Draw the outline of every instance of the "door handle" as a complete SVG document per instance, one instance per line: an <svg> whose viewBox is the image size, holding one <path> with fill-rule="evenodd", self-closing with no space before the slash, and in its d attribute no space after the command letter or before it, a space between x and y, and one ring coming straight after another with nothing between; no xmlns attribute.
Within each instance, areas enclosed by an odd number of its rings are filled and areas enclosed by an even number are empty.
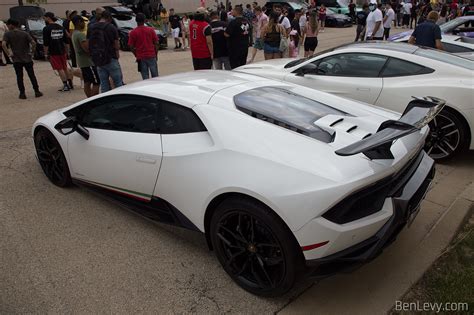
<svg viewBox="0 0 474 315"><path fill-rule="evenodd" d="M357 88L357 91L370 91L370 88Z"/></svg>
<svg viewBox="0 0 474 315"><path fill-rule="evenodd" d="M144 156L137 156L136 161L138 162L150 164L156 164L157 160L152 158L148 158Z"/></svg>

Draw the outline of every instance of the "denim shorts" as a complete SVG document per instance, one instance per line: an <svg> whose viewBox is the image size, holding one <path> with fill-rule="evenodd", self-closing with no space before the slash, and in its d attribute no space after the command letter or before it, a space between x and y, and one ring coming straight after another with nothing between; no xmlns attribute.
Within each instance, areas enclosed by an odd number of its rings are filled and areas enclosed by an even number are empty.
<svg viewBox="0 0 474 315"><path fill-rule="evenodd" d="M275 47L271 46L266 43L264 43L264 53L268 54L279 53L281 52L279 48L280 47Z"/></svg>

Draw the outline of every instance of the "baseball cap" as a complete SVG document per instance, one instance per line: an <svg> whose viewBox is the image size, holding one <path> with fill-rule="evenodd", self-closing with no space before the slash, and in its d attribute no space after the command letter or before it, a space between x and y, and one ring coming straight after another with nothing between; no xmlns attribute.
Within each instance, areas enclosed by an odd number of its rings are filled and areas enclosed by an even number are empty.
<svg viewBox="0 0 474 315"><path fill-rule="evenodd" d="M58 20L57 19L54 14L53 12L46 12L44 15L44 17L47 17L54 21Z"/></svg>

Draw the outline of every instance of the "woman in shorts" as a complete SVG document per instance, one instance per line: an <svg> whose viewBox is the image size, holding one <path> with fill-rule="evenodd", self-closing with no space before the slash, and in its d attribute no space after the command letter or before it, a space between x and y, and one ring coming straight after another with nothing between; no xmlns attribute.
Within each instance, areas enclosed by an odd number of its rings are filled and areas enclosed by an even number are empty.
<svg viewBox="0 0 474 315"><path fill-rule="evenodd" d="M318 40L317 38L319 30L318 23L316 16L316 12L315 11L311 11L309 15L309 18L307 23L306 24L305 32L304 51L304 57L312 56L318 44Z"/></svg>
<svg viewBox="0 0 474 315"><path fill-rule="evenodd" d="M272 59L282 58L282 53L280 50L280 43L282 36L286 38L286 32L283 26L278 23L279 16L276 12L272 12L269 17L269 21L261 31L261 36L264 40L264 54L265 60Z"/></svg>
<svg viewBox="0 0 474 315"><path fill-rule="evenodd" d="M321 25L321 32L324 32L325 23L327 11L325 10L327 10L324 4L321 4L320 9L319 7L318 15Z"/></svg>

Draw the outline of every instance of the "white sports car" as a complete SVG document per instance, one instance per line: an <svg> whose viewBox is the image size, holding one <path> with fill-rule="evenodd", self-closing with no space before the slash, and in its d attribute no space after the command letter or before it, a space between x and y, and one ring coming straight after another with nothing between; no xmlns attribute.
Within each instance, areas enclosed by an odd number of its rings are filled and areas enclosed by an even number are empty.
<svg viewBox="0 0 474 315"><path fill-rule="evenodd" d="M448 159L466 148L474 149L474 61L436 50L402 43L375 42L369 43L364 42L345 45L322 52L312 57L295 60L287 59L277 59L243 66L236 69L238 71L294 83L389 109L401 113L413 95L429 95L444 99L447 103L442 113L430 124L431 132L427 142L426 151L436 160Z"/></svg>
<svg viewBox="0 0 474 315"><path fill-rule="evenodd" d="M427 123L442 109L444 101L432 98L412 99L403 116L300 86L235 72L201 71L148 80L128 85L49 113L36 121L32 131L38 160L44 172L51 182L59 186L66 186L74 183L94 190L151 219L181 226L203 233L226 271L235 282L252 293L267 296L279 295L289 290L301 275L324 276L353 267L377 256L415 216L434 174L434 162L422 149L428 130Z"/></svg>
<svg viewBox="0 0 474 315"><path fill-rule="evenodd" d="M452 53L465 58L474 59L474 38L472 38L456 35L449 35L443 34L441 41L442 42L444 51ZM398 42L407 43L411 35L406 36L393 41Z"/></svg>

